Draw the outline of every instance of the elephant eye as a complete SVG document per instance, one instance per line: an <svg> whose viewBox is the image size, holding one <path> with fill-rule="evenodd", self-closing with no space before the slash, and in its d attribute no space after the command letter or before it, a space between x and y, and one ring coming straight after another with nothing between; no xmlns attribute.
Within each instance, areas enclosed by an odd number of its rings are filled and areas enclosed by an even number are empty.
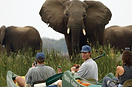
<svg viewBox="0 0 132 87"><path fill-rule="evenodd" d="M87 14L85 13L83 13L83 18L86 18Z"/></svg>
<svg viewBox="0 0 132 87"><path fill-rule="evenodd" d="M67 18L69 16L68 12L66 12L65 15Z"/></svg>
<svg viewBox="0 0 132 87"><path fill-rule="evenodd" d="M67 16L65 17L68 17L68 13L64 14Z"/></svg>

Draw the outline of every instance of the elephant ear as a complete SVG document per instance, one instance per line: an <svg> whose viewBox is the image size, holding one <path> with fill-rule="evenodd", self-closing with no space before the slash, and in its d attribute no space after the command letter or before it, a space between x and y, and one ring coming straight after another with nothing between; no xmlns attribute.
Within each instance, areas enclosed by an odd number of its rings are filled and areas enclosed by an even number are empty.
<svg viewBox="0 0 132 87"><path fill-rule="evenodd" d="M64 35L64 30L62 29L66 28L63 26L65 26L63 16L63 11L64 13L63 7L63 3L67 2L65 1L70 1L68 0L46 0L43 5L39 13L41 17L42 21L43 21L48 24L49 24L49 26L58 32L63 33Z"/></svg>
<svg viewBox="0 0 132 87"><path fill-rule="evenodd" d="M2 26L0 30L0 44L4 43L3 42L3 40L5 36L5 31L6 27L4 26Z"/></svg>
<svg viewBox="0 0 132 87"><path fill-rule="evenodd" d="M112 15L111 12L105 5L98 1L83 1L88 5L87 12L86 23L88 23L91 27L94 26L94 27L97 26L97 28L99 24L100 25L104 26L109 23L110 20Z"/></svg>

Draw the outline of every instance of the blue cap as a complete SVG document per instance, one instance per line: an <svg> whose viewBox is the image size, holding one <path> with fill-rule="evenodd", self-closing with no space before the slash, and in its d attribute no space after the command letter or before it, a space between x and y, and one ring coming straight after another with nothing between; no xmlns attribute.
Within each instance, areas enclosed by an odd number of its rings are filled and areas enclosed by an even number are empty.
<svg viewBox="0 0 132 87"><path fill-rule="evenodd" d="M83 49L79 52L87 52L91 51L91 47L87 45L85 45L81 48Z"/></svg>
<svg viewBox="0 0 132 87"><path fill-rule="evenodd" d="M44 59L45 57L44 53L40 52L41 53L37 53L36 58L39 59Z"/></svg>

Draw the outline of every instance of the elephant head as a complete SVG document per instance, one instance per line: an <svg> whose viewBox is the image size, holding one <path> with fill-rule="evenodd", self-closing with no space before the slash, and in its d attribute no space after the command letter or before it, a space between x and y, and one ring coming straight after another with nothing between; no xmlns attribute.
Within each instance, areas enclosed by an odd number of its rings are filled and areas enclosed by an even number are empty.
<svg viewBox="0 0 132 87"><path fill-rule="evenodd" d="M3 44L3 40L5 36L5 31L6 27L4 26L3 25L0 29L0 44Z"/></svg>
<svg viewBox="0 0 132 87"><path fill-rule="evenodd" d="M5 36L5 31L6 27L4 26L3 25L0 29L0 52L4 52L5 50L5 48L3 46L3 40Z"/></svg>
<svg viewBox="0 0 132 87"><path fill-rule="evenodd" d="M67 0L46 0L41 9L39 13L43 21L48 24L52 28L56 31L61 33L65 35L65 39L67 44L69 55L72 55L74 52L74 54L79 53L80 50L83 45L88 44L88 42L92 43L92 45L96 45L97 42L99 42L99 44L103 45L104 41L104 33L105 25L109 23L109 21L111 18L111 13L109 9L104 5L100 2L96 1L87 1L71 0L73 1Z"/></svg>

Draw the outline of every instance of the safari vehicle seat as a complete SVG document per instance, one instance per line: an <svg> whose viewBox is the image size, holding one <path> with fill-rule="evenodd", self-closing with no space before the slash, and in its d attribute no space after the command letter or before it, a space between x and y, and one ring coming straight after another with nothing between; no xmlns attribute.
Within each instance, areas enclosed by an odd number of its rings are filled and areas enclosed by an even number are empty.
<svg viewBox="0 0 132 87"><path fill-rule="evenodd" d="M123 87L132 87L132 79L128 79L130 80L126 80L123 85Z"/></svg>

